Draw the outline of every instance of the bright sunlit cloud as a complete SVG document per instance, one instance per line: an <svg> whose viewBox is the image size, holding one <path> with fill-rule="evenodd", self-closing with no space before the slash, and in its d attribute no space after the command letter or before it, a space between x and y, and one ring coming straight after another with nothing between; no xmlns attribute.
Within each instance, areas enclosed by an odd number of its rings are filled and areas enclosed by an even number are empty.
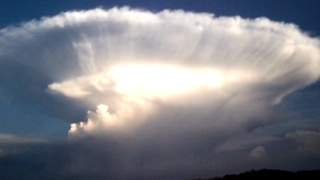
<svg viewBox="0 0 320 180"><path fill-rule="evenodd" d="M222 83L221 75L217 71L208 69L185 69L177 67L172 66L156 65L126 65L124 66L117 66L111 69L108 74L115 82L116 90L121 93L134 95L151 97L154 96L162 97L179 95L179 93L185 93L185 91L191 91L196 89L200 87L213 89L214 88L218 88Z"/></svg>
<svg viewBox="0 0 320 180"><path fill-rule="evenodd" d="M122 157L131 157L124 164L131 160L136 164L136 159L143 159L145 150L152 149L147 155L156 159L147 163L160 168L162 162L174 163L178 166L186 165L185 161L200 162L214 154L249 149L248 154L254 157L269 157L269 152L262 143L273 142L273 138L251 138L247 141L241 141L234 137L251 131L264 125L281 121L275 110L287 95L318 81L320 76L320 40L303 32L294 24L275 22L266 18L246 19L239 17L216 17L212 14L165 10L160 12L152 12L124 7L105 10L100 8L86 11L74 11L62 13L56 16L28 22L17 27L11 27L0 30L0 87L2 99L33 108L40 108L49 115L70 122L69 139L83 140L89 137L101 139L100 145L110 140L126 147L121 153Z"/></svg>

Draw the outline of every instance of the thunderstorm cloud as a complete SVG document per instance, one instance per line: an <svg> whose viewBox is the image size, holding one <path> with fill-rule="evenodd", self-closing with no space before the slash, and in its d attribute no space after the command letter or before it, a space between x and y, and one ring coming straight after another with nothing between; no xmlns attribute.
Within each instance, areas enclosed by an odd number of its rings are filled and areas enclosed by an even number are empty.
<svg viewBox="0 0 320 180"><path fill-rule="evenodd" d="M249 149L250 157L257 158L266 158L266 149L253 142L269 142L275 139L271 137L254 138L239 143L236 137L248 133L259 127L281 121L277 107L287 95L316 82L320 76L320 41L301 31L296 25L273 21L266 18L246 19L239 17L216 17L212 14L165 10L158 13L126 8L99 9L65 12L53 17L47 17L0 30L0 96L3 100L25 106L41 109L41 113L70 122L69 139L72 143L90 143L90 138L94 139L92 151L74 154L69 169L79 171L98 169L99 164L106 165L109 160L115 167L120 166L129 169L135 167L161 169L165 167L183 167L187 169L199 164L205 164L209 167L219 167L212 162L220 162L214 154L240 149L242 145ZM314 148L299 140L302 135L312 136L318 135L306 132L296 132L286 136L304 145L300 150L307 150ZM106 155L111 158L100 163L89 158L86 154L94 151L97 157ZM112 156L120 157L113 160ZM221 162L221 168L226 165Z"/></svg>

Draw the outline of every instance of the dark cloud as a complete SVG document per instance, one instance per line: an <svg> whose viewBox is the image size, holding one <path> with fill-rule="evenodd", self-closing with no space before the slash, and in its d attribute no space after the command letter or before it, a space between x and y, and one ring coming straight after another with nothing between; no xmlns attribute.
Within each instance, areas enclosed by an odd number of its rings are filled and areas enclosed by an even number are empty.
<svg viewBox="0 0 320 180"><path fill-rule="evenodd" d="M309 155L320 155L320 132L318 131L298 130L300 131L290 132L292 133L287 133L286 136L287 139L292 141L298 146L297 149L298 152Z"/></svg>

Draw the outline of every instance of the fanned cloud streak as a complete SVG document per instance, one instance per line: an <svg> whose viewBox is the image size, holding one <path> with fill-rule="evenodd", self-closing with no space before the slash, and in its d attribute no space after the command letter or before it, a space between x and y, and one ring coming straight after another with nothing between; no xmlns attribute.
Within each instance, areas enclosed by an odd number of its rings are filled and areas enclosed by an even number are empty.
<svg viewBox="0 0 320 180"><path fill-rule="evenodd" d="M215 158L214 154L226 149L233 149L225 142L230 138L258 127L281 120L275 108L286 95L316 82L320 76L320 41L303 32L295 25L271 21L267 18L245 19L238 17L216 17L212 14L165 10L157 13L129 8L114 8L109 10L98 9L62 13L56 16L28 22L18 27L8 27L0 31L0 74L3 99L38 108L51 116L58 117L72 123L69 133L70 140L80 141L92 137L99 139L99 144L104 148L113 141L125 147L120 151L109 148L108 155L117 154L122 157L117 160L129 166L137 167L142 161L150 167L161 168L168 166L189 167L188 163L201 164L214 164ZM266 152L262 145L252 143L252 156L265 156ZM81 155L76 162L89 161ZM96 167L88 162L87 167ZM87 118L83 115L88 111Z"/></svg>

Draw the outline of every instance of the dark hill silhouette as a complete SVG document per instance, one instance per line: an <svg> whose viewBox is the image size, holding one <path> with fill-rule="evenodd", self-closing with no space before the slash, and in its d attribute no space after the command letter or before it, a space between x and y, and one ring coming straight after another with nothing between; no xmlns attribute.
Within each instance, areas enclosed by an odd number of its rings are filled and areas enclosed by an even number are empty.
<svg viewBox="0 0 320 180"><path fill-rule="evenodd" d="M206 179L196 179L199 180L254 180L261 179L278 178L285 179L306 180L319 180L320 178L320 170L308 171L303 171L293 172L281 170L262 169L257 171L254 170L238 174L226 175L223 177L218 177Z"/></svg>

